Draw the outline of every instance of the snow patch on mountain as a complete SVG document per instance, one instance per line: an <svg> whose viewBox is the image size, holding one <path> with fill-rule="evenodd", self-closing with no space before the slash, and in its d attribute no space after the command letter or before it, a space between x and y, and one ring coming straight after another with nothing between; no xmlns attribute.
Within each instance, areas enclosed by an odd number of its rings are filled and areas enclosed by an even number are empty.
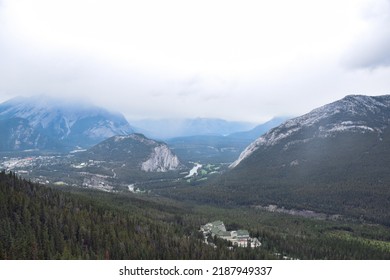
<svg viewBox="0 0 390 280"><path fill-rule="evenodd" d="M376 130L380 131L380 129L375 129L367 126L361 125L335 125L334 127L328 130L328 132L343 131L362 131L363 133L366 131L375 132Z"/></svg>

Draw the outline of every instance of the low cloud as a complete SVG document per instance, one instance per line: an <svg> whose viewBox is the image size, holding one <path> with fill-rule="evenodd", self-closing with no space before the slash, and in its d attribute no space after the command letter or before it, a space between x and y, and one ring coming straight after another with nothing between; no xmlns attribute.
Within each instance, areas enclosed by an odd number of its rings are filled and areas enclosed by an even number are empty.
<svg viewBox="0 0 390 280"><path fill-rule="evenodd" d="M363 13L363 15L366 25L368 26L365 31L361 33L359 37L352 43L345 54L343 63L349 68L356 69L374 69L382 67L389 67L390 65L390 0L380 0L369 3L370 4Z"/></svg>
<svg viewBox="0 0 390 280"><path fill-rule="evenodd" d="M100 106L123 113L130 118L174 118L209 117L258 122L276 115L298 115L352 93L385 94L390 86L390 4L389 0L371 0L371 9L362 9L356 4L370 0L342 1L322 1L321 5L312 1L253 1L247 5L230 4L223 2L195 1L189 6L182 1L165 3L153 8L141 1L102 1L92 7L87 0L29 1L0 0L4 5L0 10L0 102L18 95L28 96L40 94L87 99ZM362 68L379 69L375 71L350 71ZM353 41L347 52L341 52ZM344 65L339 64L344 53Z"/></svg>

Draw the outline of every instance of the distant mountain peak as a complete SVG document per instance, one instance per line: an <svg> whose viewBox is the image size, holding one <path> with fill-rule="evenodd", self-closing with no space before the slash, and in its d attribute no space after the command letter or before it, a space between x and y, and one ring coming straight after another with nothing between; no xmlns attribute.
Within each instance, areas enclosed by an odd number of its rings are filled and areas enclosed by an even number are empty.
<svg viewBox="0 0 390 280"><path fill-rule="evenodd" d="M38 134L50 139L57 142L57 146L71 147L74 146L90 146L110 137L115 135L132 133L133 130L123 115L116 113L112 113L102 108L81 102L69 101L41 95L32 97L18 97L0 104L0 120L6 121L15 118L25 119L28 123L28 128L33 130L33 135ZM25 148L32 148L43 147L39 144L27 146ZM31 140L25 139L20 139L21 142L32 142Z"/></svg>
<svg viewBox="0 0 390 280"><path fill-rule="evenodd" d="M244 122L230 121L213 118L196 118L194 119L162 119L156 120L148 119L131 121L134 126L139 128L137 131L141 132L150 137L157 139L169 139L177 137L195 136L202 135L228 135L235 132L246 131L255 127L255 124Z"/></svg>

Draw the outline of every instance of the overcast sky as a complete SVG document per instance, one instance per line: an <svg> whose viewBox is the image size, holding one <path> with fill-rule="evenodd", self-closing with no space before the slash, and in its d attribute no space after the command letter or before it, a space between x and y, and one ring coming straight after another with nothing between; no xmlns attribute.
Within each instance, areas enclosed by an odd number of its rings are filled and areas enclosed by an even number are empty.
<svg viewBox="0 0 390 280"><path fill-rule="evenodd" d="M193 1L69 0L0 0L0 103L15 96L41 95L64 96L89 100L97 105L122 112L128 119L144 118L211 117L259 122L281 115L296 116L350 94L382 95L390 93L390 0L384 0L283 0L229 1L197 0Z"/></svg>

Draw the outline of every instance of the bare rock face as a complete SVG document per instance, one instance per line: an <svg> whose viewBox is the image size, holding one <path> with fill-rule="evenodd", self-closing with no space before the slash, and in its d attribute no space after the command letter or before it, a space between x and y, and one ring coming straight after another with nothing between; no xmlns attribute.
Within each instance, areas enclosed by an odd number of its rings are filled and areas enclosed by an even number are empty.
<svg viewBox="0 0 390 280"><path fill-rule="evenodd" d="M142 163L141 168L141 170L148 172L164 172L172 170L177 170L180 166L180 162L177 156L173 154L171 150L165 144L155 147L154 149L148 160Z"/></svg>
<svg viewBox="0 0 390 280"><path fill-rule="evenodd" d="M112 162L117 162L132 170L141 170L147 172L166 172L180 169L183 166L178 158L170 149L166 143L150 139L141 134L133 133L133 134L117 136L112 137L102 142L90 149L86 153L88 158L101 161Z"/></svg>

